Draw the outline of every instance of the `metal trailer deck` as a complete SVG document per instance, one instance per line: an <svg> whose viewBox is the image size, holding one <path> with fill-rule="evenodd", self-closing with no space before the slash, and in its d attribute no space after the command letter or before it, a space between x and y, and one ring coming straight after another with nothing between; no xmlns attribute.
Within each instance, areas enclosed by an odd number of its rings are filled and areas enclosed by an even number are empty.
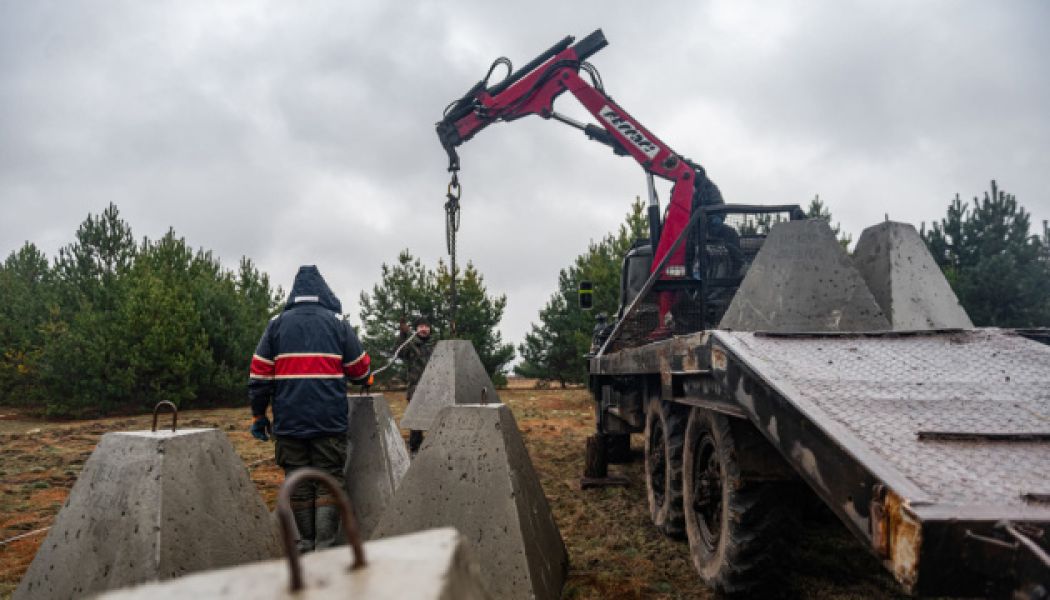
<svg viewBox="0 0 1050 600"><path fill-rule="evenodd" d="M1050 347L1001 329L951 331L830 334L772 334L720 331L710 332L710 367L725 400L731 398L859 539L865 540L907 590L923 594L983 593L985 583L1001 578L1017 581L1050 582L1045 549L1050 539Z"/></svg>

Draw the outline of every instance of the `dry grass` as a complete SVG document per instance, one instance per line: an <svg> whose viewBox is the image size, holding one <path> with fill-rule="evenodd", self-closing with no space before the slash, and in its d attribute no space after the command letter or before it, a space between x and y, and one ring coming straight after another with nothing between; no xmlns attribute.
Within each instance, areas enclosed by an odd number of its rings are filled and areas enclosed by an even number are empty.
<svg viewBox="0 0 1050 600"><path fill-rule="evenodd" d="M568 549L572 566L564 593L565 598L708 598L713 596L694 574L685 544L664 538L649 525L640 462L611 467L631 479L631 487L579 491L578 478L582 472L584 439L593 431L592 408L586 390L532 390L517 382L509 389L499 395L512 408ZM0 540L50 525L100 436L109 431L149 428L149 416L59 424L0 419ZM786 590L787 595L816 598L883 598L897 595L894 583L829 514L817 510L807 518L791 562L794 574ZM215 427L225 431L245 463L253 465L251 478L270 507L283 476L272 462L272 445L255 441L247 432L247 408L182 412L179 424L188 427ZM10 595L46 535L40 534L0 547L0 598ZM397 418L406 406L403 392L386 394Z"/></svg>

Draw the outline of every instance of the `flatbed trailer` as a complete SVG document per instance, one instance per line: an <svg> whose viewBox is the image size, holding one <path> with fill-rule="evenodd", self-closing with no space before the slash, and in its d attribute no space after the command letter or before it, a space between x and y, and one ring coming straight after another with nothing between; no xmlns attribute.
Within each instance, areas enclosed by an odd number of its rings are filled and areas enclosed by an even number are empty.
<svg viewBox="0 0 1050 600"><path fill-rule="evenodd" d="M739 566L711 564L722 559L717 538L728 534L739 514L712 515L713 505L724 506L749 482L760 486L794 476L803 480L861 542L880 559L906 592L924 595L992 595L1027 591L1034 598L1050 589L1050 387L1050 347L1011 331L996 328L909 332L781 334L712 330L597 355L589 360L591 387L597 401L599 431L613 435L644 431L647 436L647 484L655 522L680 467L684 496L683 509L694 560L701 575L728 591L735 591L725 571ZM648 439L659 428L681 427L688 413L683 450L662 447L656 460ZM735 443L721 463L712 458L711 439ZM707 434L707 422L724 422L733 436ZM719 500L711 501L712 474L722 477ZM683 465L673 467L660 462L674 459L678 451Z"/></svg>

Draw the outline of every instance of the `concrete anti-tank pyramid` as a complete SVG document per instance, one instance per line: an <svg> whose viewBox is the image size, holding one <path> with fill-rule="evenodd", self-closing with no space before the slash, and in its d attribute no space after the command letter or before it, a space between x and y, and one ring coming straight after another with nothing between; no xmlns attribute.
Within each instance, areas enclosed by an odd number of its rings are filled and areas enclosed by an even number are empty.
<svg viewBox="0 0 1050 600"><path fill-rule="evenodd" d="M853 256L854 263L886 316L894 330L915 330L974 327L916 229L911 224L887 221L866 229L862 232Z"/></svg>
<svg viewBox="0 0 1050 600"><path fill-rule="evenodd" d="M838 242L827 222L821 218L781 223L773 227L738 289L718 328L746 331L801 332L867 331L889 330L889 323L844 249Z"/></svg>
<svg viewBox="0 0 1050 600"><path fill-rule="evenodd" d="M172 581L150 584L109 593L98 598L109 600L211 600L215 599L290 600L332 599L337 598L434 600L484 600L488 598L480 582L476 560L464 538L453 529L445 528L383 540L366 542L363 549L368 564L358 569L350 569L351 555L346 545L307 554L301 557L304 589L294 593L289 591L289 568L285 560L273 560L192 575Z"/></svg>
<svg viewBox="0 0 1050 600"><path fill-rule="evenodd" d="M402 429L428 430L442 408L455 404L472 404L481 402L483 391L489 403L499 403L498 394L471 342L467 340L446 340L438 342L421 378L412 399L403 416L400 425Z"/></svg>
<svg viewBox="0 0 1050 600"><path fill-rule="evenodd" d="M409 466L410 460L406 446L383 395L378 394L367 396L348 395L349 414L348 449L345 476L347 491L357 519L360 533L365 539L369 538L383 510L387 507Z"/></svg>
<svg viewBox="0 0 1050 600"><path fill-rule="evenodd" d="M129 585L280 556L281 552L266 507L248 476L247 470L224 434L215 429L189 429L176 431L110 433L104 435L83 469L68 498L15 593L14 598L72 598Z"/></svg>
<svg viewBox="0 0 1050 600"><path fill-rule="evenodd" d="M442 410L420 451L413 461L389 508L383 515L372 537L382 538L433 527L453 526L467 538L479 559L482 581L494 598L537 598L542 600L560 598L568 563L565 547L511 411L503 404L492 405L455 405Z"/></svg>

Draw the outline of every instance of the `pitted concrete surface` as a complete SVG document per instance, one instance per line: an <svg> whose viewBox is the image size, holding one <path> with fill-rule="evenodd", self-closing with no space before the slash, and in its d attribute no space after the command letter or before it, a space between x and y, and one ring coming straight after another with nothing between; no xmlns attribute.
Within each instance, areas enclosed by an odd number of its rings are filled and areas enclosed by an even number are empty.
<svg viewBox="0 0 1050 600"><path fill-rule="evenodd" d="M914 330L960 328L973 328L972 323L916 229L911 224L888 221L865 229L861 235L853 255L853 261L894 330Z"/></svg>
<svg viewBox="0 0 1050 600"><path fill-rule="evenodd" d="M143 582L180 576L191 572L245 563L282 555L265 506L249 478L247 470L222 431L211 429L191 429L176 431L110 433L104 436L90 457L13 597L17 598L72 598Z"/></svg>
<svg viewBox="0 0 1050 600"><path fill-rule="evenodd" d="M864 331L888 330L889 323L846 252L838 242L826 221L819 218L781 223L773 227L736 293L718 328L745 331L802 332Z"/></svg>
<svg viewBox="0 0 1050 600"><path fill-rule="evenodd" d="M317 600L357 598L375 600L482 600L490 598L480 582L475 555L461 535L450 527L365 543L364 550L368 565L362 568L350 571L351 555L348 548L343 546L307 554L302 557L304 589L296 593L289 592L289 570L286 561L282 559L197 574L167 582L155 583L109 593L99 597L110 600L150 600L185 599L204 600L221 598L263 600Z"/></svg>
<svg viewBox="0 0 1050 600"><path fill-rule="evenodd" d="M410 460L406 446L383 395L360 396L350 395L348 399L349 411L348 451L345 472L345 481L361 534L365 539L369 538L383 510L387 507L409 466Z"/></svg>
<svg viewBox="0 0 1050 600"><path fill-rule="evenodd" d="M500 403L499 397L495 387L484 368L471 342L467 340L445 340L438 342L416 389L411 402L404 413L400 425L402 429L428 430L442 408L455 404L475 404L481 402L484 388L488 403Z"/></svg>
<svg viewBox="0 0 1050 600"><path fill-rule="evenodd" d="M526 598L551 599L560 598L568 566L566 549L512 414L507 406L499 405L457 405L443 409L420 451L413 461L389 509L383 515L373 537L380 538L436 527L453 526L467 538L479 558L483 583L495 598L514 599Z"/></svg>

